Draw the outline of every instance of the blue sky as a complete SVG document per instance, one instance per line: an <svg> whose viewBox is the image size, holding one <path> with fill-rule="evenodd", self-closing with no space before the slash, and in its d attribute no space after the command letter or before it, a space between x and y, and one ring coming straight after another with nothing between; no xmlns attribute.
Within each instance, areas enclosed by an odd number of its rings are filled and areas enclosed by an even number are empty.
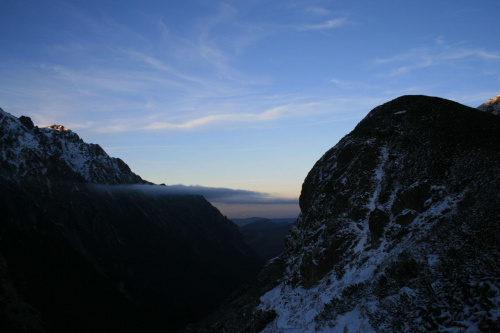
<svg viewBox="0 0 500 333"><path fill-rule="evenodd" d="M154 1L7 1L0 1L0 107L16 116L29 115L37 125L62 124L78 133L87 142L98 143L112 156L121 158L140 176L156 183L193 185L261 192L268 198L297 199L305 176L319 158L346 134L374 107L403 94L424 94L448 98L473 107L500 93L500 41L498 26L499 1L192 1L188 0ZM270 217L293 216L298 213L297 204L269 204L250 207L219 205L223 212L235 217L265 213Z"/></svg>

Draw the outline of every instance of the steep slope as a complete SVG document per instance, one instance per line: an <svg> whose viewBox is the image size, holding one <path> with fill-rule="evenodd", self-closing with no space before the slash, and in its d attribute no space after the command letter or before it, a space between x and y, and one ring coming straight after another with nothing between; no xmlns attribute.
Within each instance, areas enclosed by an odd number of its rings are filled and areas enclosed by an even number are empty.
<svg viewBox="0 0 500 333"><path fill-rule="evenodd" d="M300 199L301 215L287 239L285 249L280 257L267 264L256 280L231 297L222 309L193 330L217 332L418 332L435 331L458 332L472 331L495 332L500 330L500 193L500 118L444 99L422 96L403 96L376 108L351 132L317 162L305 179Z"/></svg>
<svg viewBox="0 0 500 333"><path fill-rule="evenodd" d="M269 219L261 219L254 222L239 227L244 239L257 254L265 261L267 261L279 255L283 251L284 245L284 239L293 226L293 223L289 223L279 224Z"/></svg>
<svg viewBox="0 0 500 333"><path fill-rule="evenodd" d="M484 103L477 107L479 110L495 115L500 116L500 95L497 95L497 96L490 99Z"/></svg>
<svg viewBox="0 0 500 333"><path fill-rule="evenodd" d="M28 117L16 118L0 110L0 326L16 331L42 331L53 332L174 331L191 321L199 319L214 309L243 282L255 275L262 263L244 241L237 227L201 196L174 196L161 193L161 186L149 184L133 173L123 161L109 157L99 146L84 143L76 134L59 126L43 129L35 127Z"/></svg>
<svg viewBox="0 0 500 333"><path fill-rule="evenodd" d="M121 159L109 157L99 145L93 144L87 144L75 133L61 125L55 125L45 128L39 128L35 126L29 117L22 116L18 119L0 109L0 127L2 131L0 135L2 177L14 181L29 181L38 179L42 181L53 178L59 180L66 179L90 183L113 184L134 184L147 183L134 173Z"/></svg>

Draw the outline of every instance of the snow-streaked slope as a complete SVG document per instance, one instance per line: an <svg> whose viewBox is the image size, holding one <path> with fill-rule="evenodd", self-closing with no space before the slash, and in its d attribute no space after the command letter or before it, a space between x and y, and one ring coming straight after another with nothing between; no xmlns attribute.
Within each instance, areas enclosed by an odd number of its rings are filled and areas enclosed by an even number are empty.
<svg viewBox="0 0 500 333"><path fill-rule="evenodd" d="M482 244L490 251L475 245L488 228L498 228L498 217L489 212L490 205L498 205L500 183L498 175L498 151L485 140L494 135L481 132L488 120L481 114L441 100L419 97L408 97L396 100L375 110L349 135L319 161L307 177L301 201L303 213L289 239L289 247L285 254L287 270L281 284L262 296L259 309L276 312L277 317L263 332L278 332L290 329L303 332L342 330L366 332L375 331L409 331L486 329L497 325L500 303L498 242ZM454 290L468 288L467 293ZM451 259L450 252L459 257ZM354 316L357 321L348 321Z"/></svg>
<svg viewBox="0 0 500 333"><path fill-rule="evenodd" d="M239 332L450 332L500 331L500 150L500 118L447 100L423 96L404 96L376 108L351 132L317 162L304 181L300 202L302 213L288 236L283 254L267 264L257 281L243 292L204 325L200 331Z"/></svg>
<svg viewBox="0 0 500 333"><path fill-rule="evenodd" d="M58 178L68 177L74 179L79 178L82 182L112 184L145 183L138 175L134 174L122 160L108 156L99 145L86 143L75 133L59 125L54 125L47 128L40 128L24 124L19 119L0 109L0 163L2 163L3 177L14 180L19 180L27 178L42 179L51 178L52 174ZM28 123L32 122L26 117Z"/></svg>

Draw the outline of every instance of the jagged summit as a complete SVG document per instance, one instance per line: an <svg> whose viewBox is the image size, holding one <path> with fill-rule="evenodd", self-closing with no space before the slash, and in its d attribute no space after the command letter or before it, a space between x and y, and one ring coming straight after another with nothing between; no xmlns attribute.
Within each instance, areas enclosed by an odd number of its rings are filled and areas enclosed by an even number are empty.
<svg viewBox="0 0 500 333"><path fill-rule="evenodd" d="M494 115L500 115L500 95L497 95L497 96L490 99L484 103L477 107L477 109L478 109L485 112L490 113Z"/></svg>
<svg viewBox="0 0 500 333"><path fill-rule="evenodd" d="M356 127L316 163L305 179L300 199L301 214L287 238L284 252L277 258L268 263L255 282L247 287L220 311L198 328L199 332L282 332L287 330L305 332L371 332L478 331L491 332L500 330L500 230L499 225L500 189L500 119L475 109L442 98L422 96L403 96L373 109Z"/></svg>
<svg viewBox="0 0 500 333"><path fill-rule="evenodd" d="M38 179L49 180L53 178L59 180L63 179L84 182L106 184L142 184L147 182L130 170L129 166L120 159L111 157L97 144L87 144L74 132L61 125L54 125L44 128L39 128L35 126L30 118L25 116L18 118L0 109L0 162L2 166L0 176L13 180L28 179Z"/></svg>
<svg viewBox="0 0 500 333"><path fill-rule="evenodd" d="M152 186L133 173L123 161L108 156L99 145L86 143L75 133L60 126L53 128L38 128L25 116L18 118L0 110L0 332L175 332L189 322L198 320L215 309L230 293L256 274L262 265L261 261L244 240L237 227L200 195L175 195L158 191L148 191Z"/></svg>
<svg viewBox="0 0 500 333"><path fill-rule="evenodd" d="M54 124L47 127L48 128L53 129L59 131L69 131L71 130L62 125Z"/></svg>

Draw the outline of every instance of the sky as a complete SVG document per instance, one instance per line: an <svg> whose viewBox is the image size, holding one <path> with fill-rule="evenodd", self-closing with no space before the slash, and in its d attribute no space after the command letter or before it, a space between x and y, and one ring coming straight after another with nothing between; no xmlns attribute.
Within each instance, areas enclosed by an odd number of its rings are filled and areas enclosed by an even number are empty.
<svg viewBox="0 0 500 333"><path fill-rule="evenodd" d="M207 0L131 1L84 0L66 1L0 0L0 108L16 116L27 115L39 126L61 124L79 134L86 142L100 144L110 156L122 158L140 177L158 184L182 185L195 191L227 189L227 193L248 193L252 199L247 202L217 202L217 195L210 201L230 217L293 217L299 215L298 200L303 180L316 161L354 127L372 108L402 95L421 94L442 97L475 107L500 93L500 40L498 25L499 1L398 1L293 1L261 0L232 1Z"/></svg>

